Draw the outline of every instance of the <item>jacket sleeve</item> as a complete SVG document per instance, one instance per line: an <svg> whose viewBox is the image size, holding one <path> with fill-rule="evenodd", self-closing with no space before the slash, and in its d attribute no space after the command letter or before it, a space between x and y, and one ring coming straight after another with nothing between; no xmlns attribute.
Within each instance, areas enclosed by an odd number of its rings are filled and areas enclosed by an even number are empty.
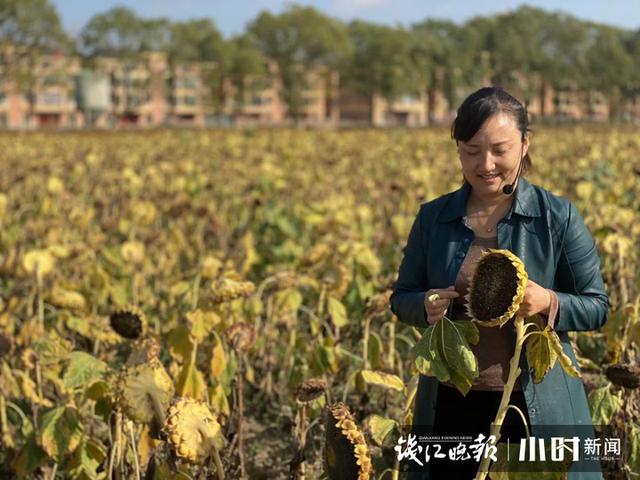
<svg viewBox="0 0 640 480"><path fill-rule="evenodd" d="M569 202L569 212L566 229L562 243L559 261L555 279L556 283L555 291L558 298L558 314L554 327L555 331L583 331L599 329L607 320L609 305L608 295L606 294L600 269L600 261L593 238L577 209Z"/></svg>
<svg viewBox="0 0 640 480"><path fill-rule="evenodd" d="M395 284L390 300L391 309L401 322L420 328L428 328L427 315L424 305L424 299L428 286L424 240L425 236L422 217L424 206L422 206L419 211L411 228L406 246L403 249L404 255L399 270L398 278Z"/></svg>

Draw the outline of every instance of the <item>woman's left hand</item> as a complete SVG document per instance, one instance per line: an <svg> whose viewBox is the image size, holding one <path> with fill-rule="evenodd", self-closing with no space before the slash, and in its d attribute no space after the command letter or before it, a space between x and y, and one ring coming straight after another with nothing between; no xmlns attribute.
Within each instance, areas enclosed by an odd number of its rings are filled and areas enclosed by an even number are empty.
<svg viewBox="0 0 640 480"><path fill-rule="evenodd" d="M536 314L541 313L545 315L548 315L551 302L551 294L549 290L529 279L525 291L524 299L519 309L516 314L523 317L530 317Z"/></svg>

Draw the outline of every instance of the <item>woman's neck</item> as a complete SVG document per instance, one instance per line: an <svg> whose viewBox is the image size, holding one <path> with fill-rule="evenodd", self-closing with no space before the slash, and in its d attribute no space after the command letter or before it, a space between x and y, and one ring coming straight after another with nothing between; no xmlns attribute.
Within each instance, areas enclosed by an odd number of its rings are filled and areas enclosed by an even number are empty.
<svg viewBox="0 0 640 480"><path fill-rule="evenodd" d="M467 205L469 213L478 212L491 213L501 209L508 210L513 202L514 196L512 195L499 197L492 199L480 198L476 196L472 189Z"/></svg>

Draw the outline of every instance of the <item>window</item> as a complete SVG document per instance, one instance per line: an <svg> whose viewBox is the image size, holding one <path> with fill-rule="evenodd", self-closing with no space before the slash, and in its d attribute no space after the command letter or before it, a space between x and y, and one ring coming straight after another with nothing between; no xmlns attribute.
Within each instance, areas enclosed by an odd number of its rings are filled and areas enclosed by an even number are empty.
<svg viewBox="0 0 640 480"><path fill-rule="evenodd" d="M41 95L40 96L40 102L46 105L60 105L63 103L63 99L61 94L57 93L45 93Z"/></svg>

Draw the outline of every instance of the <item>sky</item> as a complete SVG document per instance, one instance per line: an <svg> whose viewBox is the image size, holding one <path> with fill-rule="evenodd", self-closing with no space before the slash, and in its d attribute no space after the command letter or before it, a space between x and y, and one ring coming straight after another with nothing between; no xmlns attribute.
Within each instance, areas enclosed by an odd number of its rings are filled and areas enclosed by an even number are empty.
<svg viewBox="0 0 640 480"><path fill-rule="evenodd" d="M640 28L640 0L531 0L527 2L515 0L486 0L480 1L458 0L297 0L296 4L312 6L330 16L344 20L360 19L392 25L411 25L427 18L448 19L460 24L475 16L484 16L515 9L524 3L550 11L560 11L580 18L634 30ZM283 11L292 1L287 0L86 0L50 0L56 7L68 32L75 36L93 15L104 12L118 5L126 5L142 17L167 17L174 20L206 17L211 18L226 37L243 32L246 26L260 11L267 10L276 13Z"/></svg>

